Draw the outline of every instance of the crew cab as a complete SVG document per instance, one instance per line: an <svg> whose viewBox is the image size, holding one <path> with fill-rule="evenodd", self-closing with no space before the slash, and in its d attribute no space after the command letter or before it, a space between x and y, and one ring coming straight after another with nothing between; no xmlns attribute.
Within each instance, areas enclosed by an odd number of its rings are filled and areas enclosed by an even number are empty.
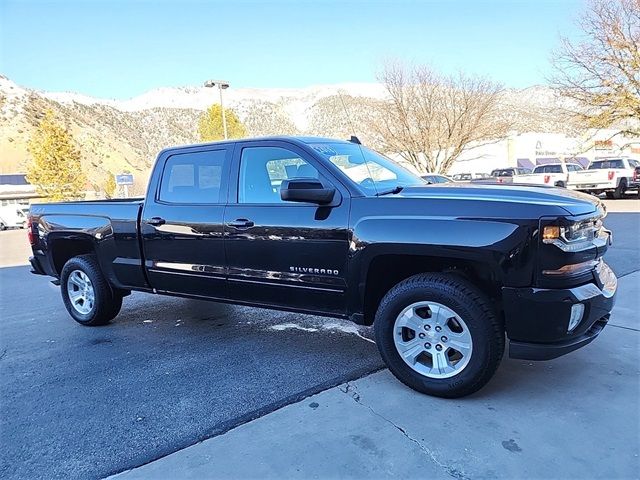
<svg viewBox="0 0 640 480"><path fill-rule="evenodd" d="M520 175L513 181L522 184L546 185L560 187L571 187L575 180L576 173L584 169L579 163L561 162L537 165L531 174Z"/></svg>
<svg viewBox="0 0 640 480"><path fill-rule="evenodd" d="M594 194L599 194L604 192L608 198L615 199L619 199L623 197L627 189L637 188L635 177L635 169L640 166L640 162L636 160L627 158L608 158L596 160L590 164L587 170L578 173L574 180L574 188L578 190Z"/></svg>
<svg viewBox="0 0 640 480"><path fill-rule="evenodd" d="M542 187L446 183L430 185L385 157L355 142L309 137L278 137L238 140L171 148L162 151L155 162L145 199L36 204L31 207L28 232L33 251L32 272L53 277L68 313L82 326L105 325L119 313L123 300L132 290L338 317L374 327L377 347L393 374L413 389L436 396L457 397L475 392L488 382L500 363L508 337L510 357L540 361L561 356L593 341L607 323L614 301L618 280L603 260L611 235L601 224L605 211L598 198L562 189Z"/></svg>

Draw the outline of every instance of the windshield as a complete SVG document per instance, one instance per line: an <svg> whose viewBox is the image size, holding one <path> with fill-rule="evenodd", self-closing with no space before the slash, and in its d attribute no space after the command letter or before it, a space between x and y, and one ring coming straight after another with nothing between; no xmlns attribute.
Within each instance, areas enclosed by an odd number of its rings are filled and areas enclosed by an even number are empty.
<svg viewBox="0 0 640 480"><path fill-rule="evenodd" d="M358 184L367 194L376 195L397 187L405 187L413 185L421 185L426 182L420 177L412 173L390 159L378 153L356 144L346 143L316 143L309 146L336 166L354 182Z"/></svg>

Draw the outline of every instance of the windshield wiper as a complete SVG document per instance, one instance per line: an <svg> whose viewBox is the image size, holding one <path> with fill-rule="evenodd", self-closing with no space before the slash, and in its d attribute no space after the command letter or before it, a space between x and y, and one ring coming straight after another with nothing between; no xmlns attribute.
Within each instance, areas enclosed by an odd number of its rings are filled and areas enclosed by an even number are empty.
<svg viewBox="0 0 640 480"><path fill-rule="evenodd" d="M400 193L403 189L405 187L401 186L397 186L393 188L392 189L380 192L377 193L376 196L382 196L390 194L395 194Z"/></svg>

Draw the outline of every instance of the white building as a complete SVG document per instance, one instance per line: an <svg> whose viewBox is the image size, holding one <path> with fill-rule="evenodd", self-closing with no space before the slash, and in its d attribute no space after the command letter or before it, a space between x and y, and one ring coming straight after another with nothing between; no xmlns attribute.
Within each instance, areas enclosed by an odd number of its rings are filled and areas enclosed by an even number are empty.
<svg viewBox="0 0 640 480"><path fill-rule="evenodd" d="M532 168L537 165L556 161L572 159L586 166L592 161L600 157L620 156L640 159L640 138L631 139L620 136L614 136L615 131L602 130L582 137L570 137L564 134L556 133L512 133L506 138L497 142L483 145L465 151L458 159L447 174L451 175L459 173L490 173L493 169L507 167L519 167Z"/></svg>

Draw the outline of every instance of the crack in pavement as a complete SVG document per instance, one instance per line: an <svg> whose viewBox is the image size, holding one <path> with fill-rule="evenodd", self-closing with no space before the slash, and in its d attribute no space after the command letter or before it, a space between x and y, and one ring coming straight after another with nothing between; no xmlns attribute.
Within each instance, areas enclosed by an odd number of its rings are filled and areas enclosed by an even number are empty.
<svg viewBox="0 0 640 480"><path fill-rule="evenodd" d="M392 426L399 431L410 441L416 445L435 465L445 470L448 475L458 480L469 480L469 477L463 471L445 464L439 460L433 451L432 451L421 442L410 435L406 430L376 411L370 406L363 403L357 389L349 382L347 382L344 387L340 386L338 387L340 391L352 398L357 404L370 410L373 414Z"/></svg>

